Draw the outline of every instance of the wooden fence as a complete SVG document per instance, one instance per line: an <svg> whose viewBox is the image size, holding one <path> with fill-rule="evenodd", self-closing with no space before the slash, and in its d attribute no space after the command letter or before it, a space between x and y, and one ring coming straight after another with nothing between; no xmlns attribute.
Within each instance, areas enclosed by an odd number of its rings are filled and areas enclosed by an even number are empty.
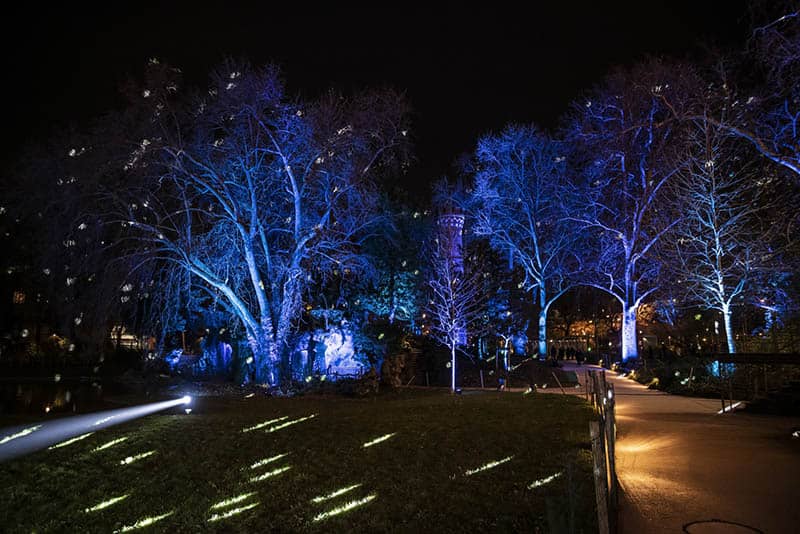
<svg viewBox="0 0 800 534"><path fill-rule="evenodd" d="M617 528L618 483L615 465L615 446L616 436L615 413L615 394L613 384L609 384L606 380L605 371L595 371L591 370L587 372L586 385L586 395L598 415L598 420L590 423L590 433L592 445L593 464L599 533L604 534L615 533Z"/></svg>

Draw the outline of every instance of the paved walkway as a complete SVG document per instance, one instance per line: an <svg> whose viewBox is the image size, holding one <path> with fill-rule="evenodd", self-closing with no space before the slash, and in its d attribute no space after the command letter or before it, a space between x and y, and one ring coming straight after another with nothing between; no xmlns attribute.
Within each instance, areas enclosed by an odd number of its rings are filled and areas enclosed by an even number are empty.
<svg viewBox="0 0 800 534"><path fill-rule="evenodd" d="M734 524L745 525L766 533L800 533L800 440L791 437L791 430L800 427L800 418L753 415L738 413L719 415L720 401L677 396L650 390L631 380L607 371L607 379L615 385L617 404L617 472L623 491L620 506L620 530L622 534L729 532L754 532ZM697 523L683 530L689 523L712 519L722 520L730 523ZM586 367L576 367L567 362L564 369L582 372Z"/></svg>

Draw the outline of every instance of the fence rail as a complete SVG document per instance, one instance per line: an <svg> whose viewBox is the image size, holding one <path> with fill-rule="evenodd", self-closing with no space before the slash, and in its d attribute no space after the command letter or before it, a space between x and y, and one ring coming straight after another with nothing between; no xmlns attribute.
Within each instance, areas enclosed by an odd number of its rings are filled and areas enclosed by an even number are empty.
<svg viewBox="0 0 800 534"><path fill-rule="evenodd" d="M598 526L600 534L616 533L617 529L618 483L616 472L615 457L616 428L615 419L615 394L613 384L609 384L606 379L605 371L595 371L591 370L587 372L586 385L586 395L596 412L598 420L590 423L590 433L592 445L593 467L598 519Z"/></svg>

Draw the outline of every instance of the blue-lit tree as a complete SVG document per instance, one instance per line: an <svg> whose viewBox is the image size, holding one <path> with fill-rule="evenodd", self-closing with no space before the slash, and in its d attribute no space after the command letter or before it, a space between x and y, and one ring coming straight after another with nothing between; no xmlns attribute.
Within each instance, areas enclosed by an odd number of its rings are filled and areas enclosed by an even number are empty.
<svg viewBox="0 0 800 534"><path fill-rule="evenodd" d="M142 88L141 96L152 108L150 136L137 141L123 165L124 173L146 177L108 198L116 210L117 223L126 229L128 240L137 244L138 257L189 273L188 277L165 278L187 281L240 323L253 354L256 379L274 384L289 373L289 336L302 310L304 289L341 269L359 272L370 268L360 248L381 221L374 177L387 169L395 156L401 155L406 136L405 105L401 96L390 92L366 93L347 98L332 94L314 101L300 101L285 95L279 72L273 66L259 69L229 62L212 75L209 91L190 99L170 96L180 90L174 86Z"/></svg>
<svg viewBox="0 0 800 534"><path fill-rule="evenodd" d="M481 266L468 261L463 263L454 260L451 247L443 239L435 238L427 252L428 266L426 274L428 290L428 301L425 306L426 314L430 316L429 334L439 342L447 346L451 355L451 392L456 390L456 350L467 343L466 336L479 334L485 309L487 295L485 289Z"/></svg>
<svg viewBox="0 0 800 534"><path fill-rule="evenodd" d="M778 268L774 239L778 225L773 225L771 215L778 207L771 195L776 178L774 173L762 171L746 151L739 150L728 129L708 120L697 119L692 122L687 138L686 163L670 187L678 211L683 214L683 221L674 230L675 254L668 254L677 268L676 275L689 304L719 311L723 317L728 353L736 352L731 319L735 305L758 288L765 274ZM726 105L716 115L725 119Z"/></svg>
<svg viewBox="0 0 800 534"><path fill-rule="evenodd" d="M665 186L678 172L670 153L681 146L668 112L660 95L680 92L681 87L675 74L655 63L627 71L618 71L608 77L605 83L576 105L568 136L573 145L572 162L575 166L574 188L569 217L591 236L592 244L586 252L588 262L584 283L605 291L616 298L622 306L622 359L638 357L636 318L639 306L659 287L661 267L656 251L663 237L679 220L679 215L667 209Z"/></svg>
<svg viewBox="0 0 800 534"><path fill-rule="evenodd" d="M718 125L747 142L769 160L790 171L796 179L800 179L800 82L800 12L793 6L753 30L744 67L748 71L740 77L746 79L751 78L754 70L764 75L759 84L747 90L740 89L738 95L733 94L740 108L733 121L719 115L712 118ZM726 84L720 89L735 94L734 88Z"/></svg>
<svg viewBox="0 0 800 534"><path fill-rule="evenodd" d="M538 309L538 354L540 359L547 358L547 313L552 304L575 283L574 274L580 269L580 226L567 219L567 213L564 208L566 177L565 153L562 145L533 126L511 125L499 134L485 136L479 140L475 156L476 163L475 184L472 203L477 233L486 235L497 250L510 255L510 264L520 266L525 276L521 286L527 291L533 291Z"/></svg>

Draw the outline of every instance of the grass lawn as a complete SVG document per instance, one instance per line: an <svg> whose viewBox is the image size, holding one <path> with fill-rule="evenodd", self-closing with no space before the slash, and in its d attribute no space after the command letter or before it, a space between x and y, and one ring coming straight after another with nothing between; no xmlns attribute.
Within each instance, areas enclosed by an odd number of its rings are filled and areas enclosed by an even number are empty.
<svg viewBox="0 0 800 534"><path fill-rule="evenodd" d="M168 514L139 532L503 532L596 531L588 429L591 412L580 399L572 396L488 392L452 396L442 390L405 390L372 398L298 397L292 399L203 397L195 399L191 416L173 410L107 429L65 447L42 451L0 466L0 484L5 489L0 505L0 530L7 532L114 532ZM350 503L352 508L337 515L323 515ZM364 444L390 434L389 438L365 448ZM139 460L124 462L149 451L155 452ZM128 438L100 450L94 450L121 438ZM478 471L493 461L498 465ZM90 512L103 502L107 506Z"/></svg>

